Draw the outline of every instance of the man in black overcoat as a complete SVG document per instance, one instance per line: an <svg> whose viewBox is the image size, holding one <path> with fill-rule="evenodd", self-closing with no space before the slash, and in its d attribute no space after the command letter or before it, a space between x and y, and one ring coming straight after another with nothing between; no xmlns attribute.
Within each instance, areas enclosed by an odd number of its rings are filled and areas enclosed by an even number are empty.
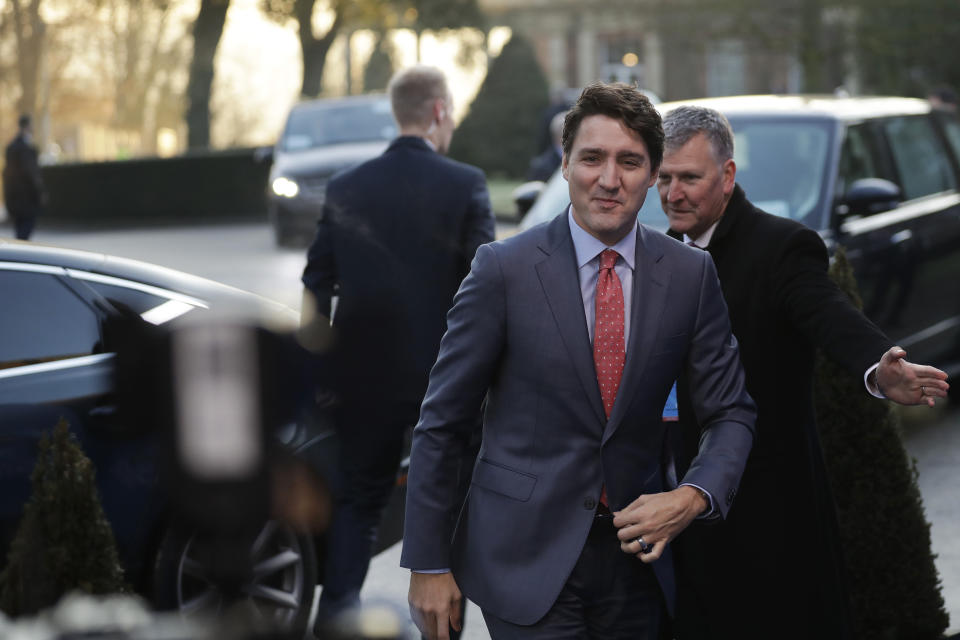
<svg viewBox="0 0 960 640"><path fill-rule="evenodd" d="M3 171L3 186L5 206L12 221L17 239L26 240L30 237L45 197L43 183L38 162L38 152L32 141L32 129L30 115L21 115L18 121L18 133L5 149L5 163Z"/></svg>
<svg viewBox="0 0 960 640"><path fill-rule="evenodd" d="M446 314L479 246L494 240L494 220L484 174L480 169L445 158L454 129L451 95L442 72L432 67L416 66L398 72L387 87L400 134L380 156L334 177L329 183L323 212L302 279L307 292L303 312L332 319L333 343L330 360L340 404L335 417L341 448L341 489L329 532L319 620L359 604L359 593L367 571L377 526L395 483L406 430L416 423L429 375L446 328Z"/></svg>
<svg viewBox="0 0 960 640"><path fill-rule="evenodd" d="M714 110L690 106L671 111L664 119L665 153L658 181L659 194L670 225L670 235L708 251L715 262L744 367L748 391L758 405L757 436L744 473L736 501L727 520L714 526L693 526L677 538L679 592L676 634L682 640L740 638L838 638L850 635L835 513L816 428L813 400L814 351L819 348L864 380L864 392L906 404L930 404L947 393L946 373L905 361L906 354L855 308L827 275L828 254L819 234L797 222L771 215L754 207L736 182L732 132L726 119ZM682 377L678 383L679 413L684 452L694 452L701 432L689 400L704 390L690 389Z"/></svg>

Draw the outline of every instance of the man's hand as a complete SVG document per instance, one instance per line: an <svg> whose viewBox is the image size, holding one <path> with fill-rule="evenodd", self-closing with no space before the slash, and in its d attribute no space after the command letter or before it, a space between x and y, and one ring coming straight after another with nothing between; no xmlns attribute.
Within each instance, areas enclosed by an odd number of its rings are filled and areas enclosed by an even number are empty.
<svg viewBox="0 0 960 640"><path fill-rule="evenodd" d="M882 356L875 373L877 387L884 396L898 403L906 405L926 404L933 408L937 397L946 397L949 386L946 373L934 367L914 364L905 360L906 352L899 347L893 347Z"/></svg>
<svg viewBox="0 0 960 640"><path fill-rule="evenodd" d="M451 573L423 573L411 572L408 600L411 616L421 633L429 640L449 640L449 629L451 625L457 632L461 630L460 602L462 595Z"/></svg>
<svg viewBox="0 0 960 640"><path fill-rule="evenodd" d="M650 563L660 558L667 544L682 531L700 514L709 506L705 498L693 486L681 486L672 491L647 495L642 495L621 511L614 512L614 526L618 528L617 536L621 542L621 548L625 553L634 554L643 562ZM645 543L652 544L653 548L646 553L642 552L638 537L642 538Z"/></svg>

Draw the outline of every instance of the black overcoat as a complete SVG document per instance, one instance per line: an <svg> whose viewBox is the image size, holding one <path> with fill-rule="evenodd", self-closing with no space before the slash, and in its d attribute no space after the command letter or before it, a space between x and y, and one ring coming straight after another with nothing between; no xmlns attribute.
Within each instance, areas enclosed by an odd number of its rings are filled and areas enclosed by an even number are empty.
<svg viewBox="0 0 960 640"><path fill-rule="evenodd" d="M677 620L679 638L827 638L848 636L848 617L836 517L816 428L813 395L814 354L818 347L854 374L862 376L892 344L886 336L856 309L828 276L828 253L819 234L797 222L767 214L751 204L738 184L709 244L729 310L733 332L738 339L748 390L758 407L757 435L735 502L726 521L714 526L694 525L677 539L681 589ZM681 378L679 389L680 427L685 451L694 451L700 430L690 408L689 391Z"/></svg>

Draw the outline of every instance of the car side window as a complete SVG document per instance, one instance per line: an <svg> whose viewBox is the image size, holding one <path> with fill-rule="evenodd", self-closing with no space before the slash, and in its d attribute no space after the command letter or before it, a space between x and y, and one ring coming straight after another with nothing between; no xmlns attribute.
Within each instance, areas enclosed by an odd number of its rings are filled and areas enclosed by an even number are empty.
<svg viewBox="0 0 960 640"><path fill-rule="evenodd" d="M946 136L948 142L953 151L954 156L958 163L960 163L960 122L954 117L942 113L940 120L943 126Z"/></svg>
<svg viewBox="0 0 960 640"><path fill-rule="evenodd" d="M14 270L0 270L0 289L3 293L3 312L0 317L0 369L93 354L101 341L99 320L95 312L54 276L49 274Z"/></svg>
<svg viewBox="0 0 960 640"><path fill-rule="evenodd" d="M88 281L84 283L94 290L115 306L123 310L139 315L168 301L169 299L127 287L99 282Z"/></svg>
<svg viewBox="0 0 960 640"><path fill-rule="evenodd" d="M845 193L854 182L860 179L886 177L882 175L876 159L876 152L875 141L869 128L864 124L850 126L846 129L839 162L837 191L841 194Z"/></svg>
<svg viewBox="0 0 960 640"><path fill-rule="evenodd" d="M956 181L951 164L944 148L933 127L932 119L924 116L909 116L890 119L884 122L882 127L888 139L894 162L900 178L900 186L907 200L957 188Z"/></svg>

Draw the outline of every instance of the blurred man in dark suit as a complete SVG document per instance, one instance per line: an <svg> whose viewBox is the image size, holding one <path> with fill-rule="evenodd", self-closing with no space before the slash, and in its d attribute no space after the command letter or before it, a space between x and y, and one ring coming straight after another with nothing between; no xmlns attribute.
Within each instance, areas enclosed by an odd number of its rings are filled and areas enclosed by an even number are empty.
<svg viewBox="0 0 960 640"><path fill-rule="evenodd" d="M494 222L485 177L479 169L445 158L454 130L452 98L443 74L433 67L416 66L398 72L387 87L400 135L381 156L334 177L329 183L323 213L302 279L307 291L303 312L332 319L334 387L341 401L336 418L341 447L342 485L331 527L320 606L320 620L357 604L367 569L379 519L394 485L407 429L415 425L431 367L435 361L451 303L478 247L494 239Z"/></svg>
<svg viewBox="0 0 960 640"><path fill-rule="evenodd" d="M710 527L692 527L677 538L678 581L677 636L680 640L759 638L842 638L848 635L837 526L814 417L812 372L817 347L864 379L866 392L905 404L930 404L947 393L946 373L905 361L905 354L856 309L827 275L828 253L819 235L799 222L771 215L755 208L735 181L732 129L724 116L711 109L684 105L664 117L665 149L658 181L659 194L674 237L708 252L714 261L729 311L733 333L739 342L748 391L757 403L757 436L742 478L738 498L727 519ZM686 451L678 466L679 473L696 452L702 429L692 402L702 391L683 375L678 382L679 420Z"/></svg>
<svg viewBox="0 0 960 640"><path fill-rule="evenodd" d="M44 189L38 162L38 152L32 141L32 128L30 116L21 115L18 122L19 129L18 133L5 149L5 163L3 171L3 187L6 209L12 220L17 239L27 240L32 233L45 198Z"/></svg>

